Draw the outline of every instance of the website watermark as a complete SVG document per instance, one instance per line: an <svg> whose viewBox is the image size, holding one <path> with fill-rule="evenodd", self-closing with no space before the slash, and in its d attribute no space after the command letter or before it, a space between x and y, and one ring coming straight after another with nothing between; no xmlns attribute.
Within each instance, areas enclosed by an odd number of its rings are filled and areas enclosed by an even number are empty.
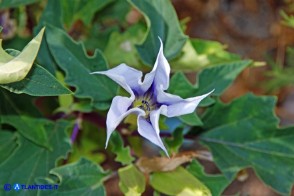
<svg viewBox="0 0 294 196"><path fill-rule="evenodd" d="M6 183L8 184L4 184L3 189L6 191L13 191L30 190L57 190L58 188L58 184L28 184L30 185L15 183L16 184L12 184Z"/></svg>

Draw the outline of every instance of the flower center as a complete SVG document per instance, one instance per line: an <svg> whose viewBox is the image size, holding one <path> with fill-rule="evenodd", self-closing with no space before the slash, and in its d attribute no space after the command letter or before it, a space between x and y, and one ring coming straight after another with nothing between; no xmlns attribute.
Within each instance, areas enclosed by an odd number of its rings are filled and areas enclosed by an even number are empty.
<svg viewBox="0 0 294 196"><path fill-rule="evenodd" d="M150 113L151 111L156 109L156 104L153 100L152 95L151 95L147 93L142 96L140 96L136 97L136 98L133 103L133 107L137 107L145 111L146 115L145 114L145 118L149 118Z"/></svg>

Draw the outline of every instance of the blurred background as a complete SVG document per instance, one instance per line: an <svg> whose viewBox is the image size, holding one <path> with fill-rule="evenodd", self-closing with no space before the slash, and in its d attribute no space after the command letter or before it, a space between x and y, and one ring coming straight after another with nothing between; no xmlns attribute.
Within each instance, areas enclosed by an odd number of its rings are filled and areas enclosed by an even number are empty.
<svg viewBox="0 0 294 196"><path fill-rule="evenodd" d="M264 66L248 68L241 74L235 82L225 93L222 98L226 103L248 92L253 92L259 95L277 95L278 101L276 112L281 120L281 125L286 126L294 123L294 30L294 1L290 0L280 0L282 1L269 0L172 0L180 20L188 20L186 33L191 37L213 40L215 40L227 45L229 51L239 54L244 58L249 58L261 62ZM224 194L231 195L240 191L241 195L269 196L278 194L267 187L255 176L253 171L249 169L240 173L239 178L228 187ZM211 172L216 172L214 166L205 168ZM291 194L294 195L293 189Z"/></svg>

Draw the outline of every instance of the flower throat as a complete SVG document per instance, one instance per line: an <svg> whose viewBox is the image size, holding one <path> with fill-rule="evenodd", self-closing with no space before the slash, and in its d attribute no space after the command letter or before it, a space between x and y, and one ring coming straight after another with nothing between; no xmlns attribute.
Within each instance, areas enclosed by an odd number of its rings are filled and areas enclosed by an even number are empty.
<svg viewBox="0 0 294 196"><path fill-rule="evenodd" d="M155 101L153 99L153 95L150 93L146 93L142 96L140 96L136 97L133 103L133 108L135 108L136 107L141 109L145 111L146 115L145 116L146 119L149 118L150 114L151 111L156 109L157 107Z"/></svg>

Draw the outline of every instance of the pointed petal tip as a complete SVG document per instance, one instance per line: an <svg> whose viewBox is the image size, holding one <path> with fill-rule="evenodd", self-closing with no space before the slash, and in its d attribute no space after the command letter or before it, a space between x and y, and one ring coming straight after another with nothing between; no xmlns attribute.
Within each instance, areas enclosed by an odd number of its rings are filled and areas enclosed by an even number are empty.
<svg viewBox="0 0 294 196"><path fill-rule="evenodd" d="M101 74L101 72L99 71L95 72L91 72L90 74L92 75L93 74Z"/></svg>

